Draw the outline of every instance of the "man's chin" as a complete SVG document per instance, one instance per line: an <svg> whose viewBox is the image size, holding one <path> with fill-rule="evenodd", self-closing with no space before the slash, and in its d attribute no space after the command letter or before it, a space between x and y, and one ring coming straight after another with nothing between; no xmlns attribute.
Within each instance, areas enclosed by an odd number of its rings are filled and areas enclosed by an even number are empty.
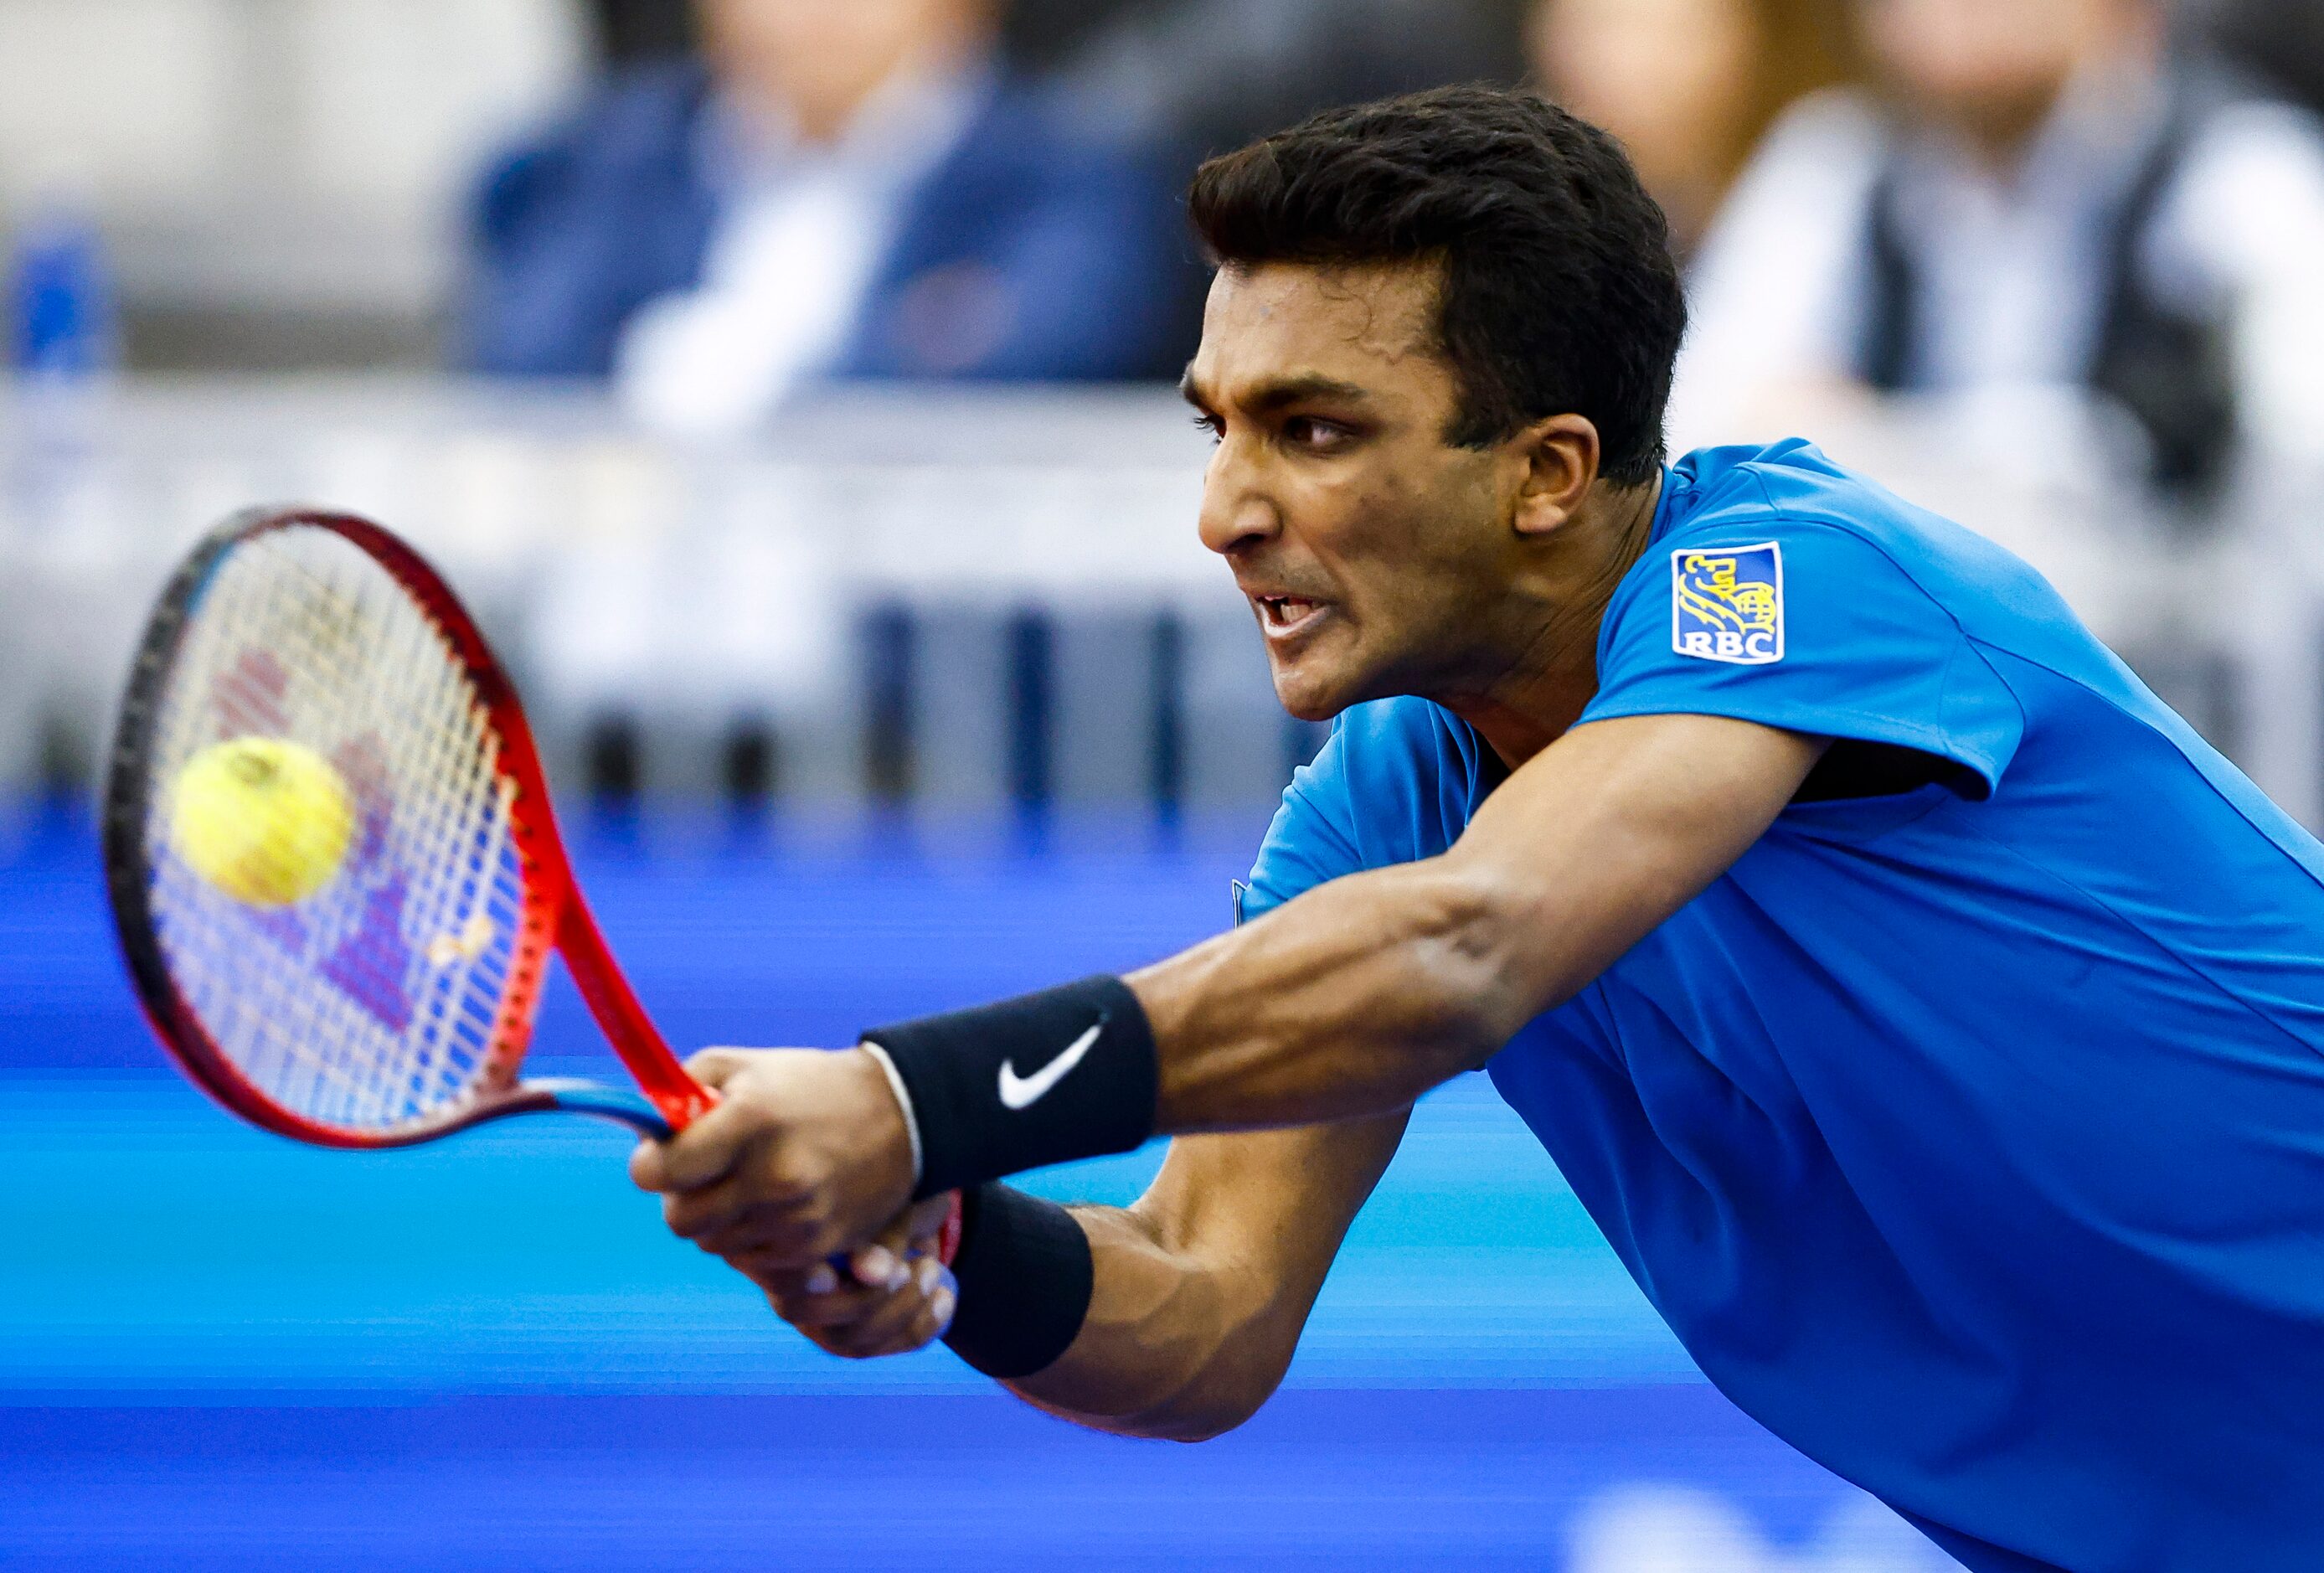
<svg viewBox="0 0 2324 1573"><path fill-rule="evenodd" d="M1287 671L1277 667L1272 673L1274 689L1280 705L1292 717L1303 721L1319 723L1330 721L1363 697L1360 687L1340 675L1310 673L1295 668Z"/></svg>

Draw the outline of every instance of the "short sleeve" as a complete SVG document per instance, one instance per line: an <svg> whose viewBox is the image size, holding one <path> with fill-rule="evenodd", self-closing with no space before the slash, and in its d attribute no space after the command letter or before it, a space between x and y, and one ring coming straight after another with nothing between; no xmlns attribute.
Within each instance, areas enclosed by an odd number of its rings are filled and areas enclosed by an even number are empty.
<svg viewBox="0 0 2324 1573"><path fill-rule="evenodd" d="M1249 921L1317 885L1362 867L1344 819L1347 809L1341 728L1336 723L1329 738L1312 762L1296 771L1271 821L1245 885L1239 892L1236 911L1237 921Z"/></svg>
<svg viewBox="0 0 2324 1573"><path fill-rule="evenodd" d="M1808 734L1900 745L1950 760L1973 773L1987 794L1997 786L2023 734L2023 714L2015 697L1938 599L1876 542L1834 523L1764 517L1677 532L1655 544L1625 580L1609 605L1599 647L1600 688L1580 723L1649 714L1716 714Z"/></svg>
<svg viewBox="0 0 2324 1573"><path fill-rule="evenodd" d="M1237 902L1238 921L1254 918L1315 886L1348 874L1439 855L1457 838L1485 789L1480 742L1466 727L1427 701L1407 698L1356 705L1334 722L1331 736L1314 761L1295 773Z"/></svg>

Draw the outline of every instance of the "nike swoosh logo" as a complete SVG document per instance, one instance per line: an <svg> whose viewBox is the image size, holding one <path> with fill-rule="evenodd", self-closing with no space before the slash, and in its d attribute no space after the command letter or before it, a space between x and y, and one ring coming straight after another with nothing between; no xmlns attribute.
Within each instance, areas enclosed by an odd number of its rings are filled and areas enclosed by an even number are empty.
<svg viewBox="0 0 2324 1573"><path fill-rule="evenodd" d="M1005 1060L999 1072L999 1095L1003 1105L1012 1111L1022 1110L1038 1100L1076 1066L1096 1042L1105 1022L1102 1018L1030 1078L1019 1077L1014 1069L1013 1060Z"/></svg>

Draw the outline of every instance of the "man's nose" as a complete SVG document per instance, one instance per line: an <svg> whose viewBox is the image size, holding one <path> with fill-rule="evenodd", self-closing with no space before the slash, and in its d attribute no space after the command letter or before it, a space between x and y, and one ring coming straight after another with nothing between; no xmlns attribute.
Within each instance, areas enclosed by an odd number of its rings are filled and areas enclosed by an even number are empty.
<svg viewBox="0 0 2324 1573"><path fill-rule="evenodd" d="M1222 449L1206 475L1199 519L1199 535L1204 546L1226 557L1260 544L1281 533L1280 511L1263 491L1250 484L1249 476L1238 474Z"/></svg>

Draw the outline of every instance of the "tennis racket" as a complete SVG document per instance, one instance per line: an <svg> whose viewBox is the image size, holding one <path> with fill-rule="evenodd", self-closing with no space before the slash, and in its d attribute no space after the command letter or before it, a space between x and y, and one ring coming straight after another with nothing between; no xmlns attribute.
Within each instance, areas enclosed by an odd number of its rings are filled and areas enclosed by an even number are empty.
<svg viewBox="0 0 2324 1573"><path fill-rule="evenodd" d="M270 1131L328 1147L373 1148L413 1144L511 1115L558 1109L611 1117L659 1138L682 1128L715 1102L683 1069L622 976L581 895L557 828L537 753L512 686L453 592L416 552L382 527L351 515L290 509L241 513L205 538L171 578L146 625L118 718L104 811L105 872L119 937L143 1012L180 1068L227 1109ZM298 770L306 810L282 853L288 874L244 859L232 878L208 867L197 834L218 821L217 766L222 745L244 771ZM521 1077L552 950L561 954L589 1009L640 1089Z"/></svg>

